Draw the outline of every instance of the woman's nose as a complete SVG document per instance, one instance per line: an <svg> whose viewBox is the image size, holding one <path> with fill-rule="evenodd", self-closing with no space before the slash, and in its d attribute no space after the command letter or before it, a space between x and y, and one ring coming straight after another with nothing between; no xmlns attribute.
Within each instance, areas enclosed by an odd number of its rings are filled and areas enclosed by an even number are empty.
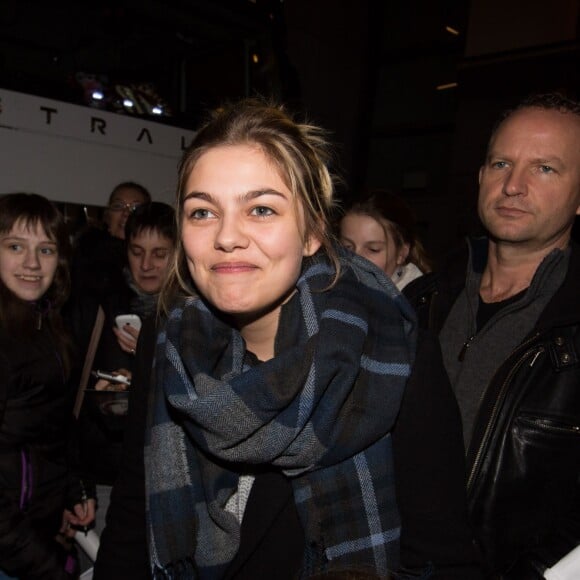
<svg viewBox="0 0 580 580"><path fill-rule="evenodd" d="M216 249L220 249L227 252L230 252L237 248L245 248L248 244L248 239L238 218L234 216L230 217L223 216L221 219L218 231L215 239L214 246Z"/></svg>
<svg viewBox="0 0 580 580"><path fill-rule="evenodd" d="M147 271L152 269L154 265L153 264L152 256L146 255L142 258L141 263L141 268L143 271Z"/></svg>
<svg viewBox="0 0 580 580"><path fill-rule="evenodd" d="M30 250L26 252L25 257L24 266L30 269L36 269L40 268L40 262L37 254L35 250Z"/></svg>

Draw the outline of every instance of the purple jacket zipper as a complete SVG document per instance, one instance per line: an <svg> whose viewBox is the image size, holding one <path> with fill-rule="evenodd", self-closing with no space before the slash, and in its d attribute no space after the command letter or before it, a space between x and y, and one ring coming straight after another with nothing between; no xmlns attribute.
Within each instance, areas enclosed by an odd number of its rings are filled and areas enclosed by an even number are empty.
<svg viewBox="0 0 580 580"><path fill-rule="evenodd" d="M23 448L21 451L22 474L21 485L20 506L19 506L22 511L26 510L30 502L32 495L32 466L29 461L28 455Z"/></svg>

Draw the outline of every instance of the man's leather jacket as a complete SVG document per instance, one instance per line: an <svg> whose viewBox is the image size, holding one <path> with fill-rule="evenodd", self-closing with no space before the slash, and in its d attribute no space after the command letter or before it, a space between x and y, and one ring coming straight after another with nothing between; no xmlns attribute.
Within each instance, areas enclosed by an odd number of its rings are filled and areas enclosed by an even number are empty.
<svg viewBox="0 0 580 580"><path fill-rule="evenodd" d="M490 577L508 580L529 580L543 577L543 572L580 543L580 247L573 244L566 278L540 316L534 328L527 337L505 360L495 374L483 396L467 456L468 498L471 521ZM420 324L438 334L452 306L465 284L467 260L467 247L463 252L454 256L442 271L422 277L406 288L404 292L417 309Z"/></svg>

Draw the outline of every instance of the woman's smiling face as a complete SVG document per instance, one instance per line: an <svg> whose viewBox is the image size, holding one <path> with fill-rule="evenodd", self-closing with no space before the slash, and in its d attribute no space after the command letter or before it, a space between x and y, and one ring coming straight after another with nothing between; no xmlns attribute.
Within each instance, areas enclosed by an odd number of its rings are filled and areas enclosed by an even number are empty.
<svg viewBox="0 0 580 580"><path fill-rule="evenodd" d="M280 307L294 291L304 257L314 254L320 246L320 241L304 234L303 210L281 177L278 170L259 147L248 145L220 146L208 150L195 163L187 181L183 202L182 241L190 273L199 292L217 309L232 316L241 325L265 318L277 318Z"/></svg>
<svg viewBox="0 0 580 580"><path fill-rule="evenodd" d="M33 223L27 224L20 220L15 223L10 232L5 233L0 236L0 278L6 287L21 300L28 301L38 300L50 287L54 279L58 264L58 250L56 242L48 237L40 223Z"/></svg>

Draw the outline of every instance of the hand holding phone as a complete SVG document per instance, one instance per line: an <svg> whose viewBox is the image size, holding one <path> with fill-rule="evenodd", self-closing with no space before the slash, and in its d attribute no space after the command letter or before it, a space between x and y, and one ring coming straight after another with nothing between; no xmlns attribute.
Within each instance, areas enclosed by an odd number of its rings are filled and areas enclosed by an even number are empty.
<svg viewBox="0 0 580 580"><path fill-rule="evenodd" d="M99 379L94 386L94 389L98 391L126 391L131 384L132 373L126 369L122 368L111 372L106 372L98 370L92 371L93 376Z"/></svg>
<svg viewBox="0 0 580 580"><path fill-rule="evenodd" d="M132 314L124 314L116 316L115 320L116 328L113 329L118 341L120 348L124 351L130 354L135 354L137 341L141 327L141 321L138 315Z"/></svg>
<svg viewBox="0 0 580 580"><path fill-rule="evenodd" d="M116 374L116 375L97 370L90 373L95 377L100 379L104 379L112 383L118 383L128 385L132 384L130 378L122 374Z"/></svg>
<svg viewBox="0 0 580 580"><path fill-rule="evenodd" d="M139 331L141 328L141 320L139 316L135 314L122 314L115 317L115 324L119 330L123 330L125 327L127 325Z"/></svg>

